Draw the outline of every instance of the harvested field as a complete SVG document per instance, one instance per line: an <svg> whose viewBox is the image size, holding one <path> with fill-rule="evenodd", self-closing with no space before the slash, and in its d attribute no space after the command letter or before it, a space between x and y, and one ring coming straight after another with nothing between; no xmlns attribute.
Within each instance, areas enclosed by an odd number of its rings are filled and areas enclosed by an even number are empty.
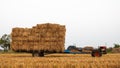
<svg viewBox="0 0 120 68"><path fill-rule="evenodd" d="M45 55L45 57L32 57L31 54L22 54L18 53L20 54L1 54L0 57L0 68L120 68L120 54L108 54L101 57L91 57L90 54L57 54Z"/></svg>
<svg viewBox="0 0 120 68"><path fill-rule="evenodd" d="M45 24L36 24L38 25L31 27L33 28L13 28L12 30L12 34L11 32L12 39L11 48L15 51L23 51L38 50L49 51L62 52L64 51L65 35L66 30L64 25L54 24L47 23Z"/></svg>

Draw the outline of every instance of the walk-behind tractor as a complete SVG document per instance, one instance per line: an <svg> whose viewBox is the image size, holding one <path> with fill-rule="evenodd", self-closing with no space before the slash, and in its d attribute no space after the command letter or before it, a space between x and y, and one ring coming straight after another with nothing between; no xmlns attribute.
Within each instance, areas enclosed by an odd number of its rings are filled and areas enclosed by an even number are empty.
<svg viewBox="0 0 120 68"><path fill-rule="evenodd" d="M92 57L101 57L103 53L104 54L107 54L107 52L106 49L107 51L106 46L100 46L96 49L95 49L92 47L88 46L83 48L74 46L70 46L63 52L70 54L91 54Z"/></svg>

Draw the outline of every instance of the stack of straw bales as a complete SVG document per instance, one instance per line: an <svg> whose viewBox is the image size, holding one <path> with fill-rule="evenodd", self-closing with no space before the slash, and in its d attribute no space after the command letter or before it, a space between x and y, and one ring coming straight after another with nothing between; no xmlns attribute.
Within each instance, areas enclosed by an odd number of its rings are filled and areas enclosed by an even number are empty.
<svg viewBox="0 0 120 68"><path fill-rule="evenodd" d="M94 48L90 46L87 46L83 48L82 51L83 52L91 53Z"/></svg>
<svg viewBox="0 0 120 68"><path fill-rule="evenodd" d="M120 53L120 48L113 48L112 51L112 53Z"/></svg>
<svg viewBox="0 0 120 68"><path fill-rule="evenodd" d="M45 24L36 24L38 25L31 27L33 28L13 28L12 31L12 39L11 48L16 51L19 50L29 51L32 50L40 50L49 51L62 52L64 51L65 35L66 30L64 25L54 24L47 23Z"/></svg>

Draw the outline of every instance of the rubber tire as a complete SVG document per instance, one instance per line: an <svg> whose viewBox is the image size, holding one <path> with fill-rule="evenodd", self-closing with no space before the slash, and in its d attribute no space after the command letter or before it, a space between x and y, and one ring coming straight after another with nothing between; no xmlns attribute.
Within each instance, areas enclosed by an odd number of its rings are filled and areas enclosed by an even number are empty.
<svg viewBox="0 0 120 68"><path fill-rule="evenodd" d="M102 55L102 53L98 50L93 50L91 54L92 57L101 57Z"/></svg>
<svg viewBox="0 0 120 68"><path fill-rule="evenodd" d="M39 53L37 52L33 52L32 55L34 57L39 57Z"/></svg>
<svg viewBox="0 0 120 68"><path fill-rule="evenodd" d="M44 57L44 52L42 51L40 52L39 53L39 57Z"/></svg>

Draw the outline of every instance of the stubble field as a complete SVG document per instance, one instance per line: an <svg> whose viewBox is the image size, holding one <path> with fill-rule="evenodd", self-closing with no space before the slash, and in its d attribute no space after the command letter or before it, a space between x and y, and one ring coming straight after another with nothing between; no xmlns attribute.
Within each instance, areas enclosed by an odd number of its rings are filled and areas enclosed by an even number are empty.
<svg viewBox="0 0 120 68"><path fill-rule="evenodd" d="M89 54L55 54L45 55L45 57L32 57L32 55L30 54L23 53L15 54L17 53L13 53L9 54L0 54L0 68L120 68L120 54L110 54L104 55L101 57L91 57L91 55Z"/></svg>

